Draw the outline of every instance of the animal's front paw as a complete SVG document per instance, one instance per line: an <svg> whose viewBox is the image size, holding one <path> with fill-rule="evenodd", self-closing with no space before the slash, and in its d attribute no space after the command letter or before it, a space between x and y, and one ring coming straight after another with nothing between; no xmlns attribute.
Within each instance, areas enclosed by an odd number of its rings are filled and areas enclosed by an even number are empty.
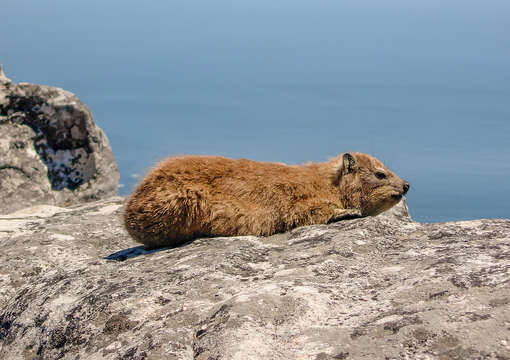
<svg viewBox="0 0 510 360"><path fill-rule="evenodd" d="M345 220L363 217L360 210L354 209L335 209L334 212L333 216L328 220L328 223L331 223L343 220Z"/></svg>

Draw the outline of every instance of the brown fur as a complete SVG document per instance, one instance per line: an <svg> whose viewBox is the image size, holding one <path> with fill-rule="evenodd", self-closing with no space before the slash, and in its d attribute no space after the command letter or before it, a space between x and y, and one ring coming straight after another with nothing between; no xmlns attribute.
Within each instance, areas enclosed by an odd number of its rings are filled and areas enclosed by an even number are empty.
<svg viewBox="0 0 510 360"><path fill-rule="evenodd" d="M327 223L345 218L376 215L396 204L407 190L408 185L372 156L360 153L347 153L323 163L313 163L297 166L291 166L280 163L264 163L243 159L235 160L217 156L182 156L166 159L151 170L128 199L124 217L126 228L132 237L150 248L174 245L199 237L247 235L260 235L264 236L287 231L298 226ZM385 174L386 178L380 179L375 176L378 171Z"/></svg>

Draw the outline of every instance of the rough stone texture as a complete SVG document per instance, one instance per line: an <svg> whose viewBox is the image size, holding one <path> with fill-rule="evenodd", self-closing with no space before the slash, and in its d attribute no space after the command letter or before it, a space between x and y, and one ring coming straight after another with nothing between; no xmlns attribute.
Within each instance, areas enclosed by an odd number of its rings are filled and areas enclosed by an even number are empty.
<svg viewBox="0 0 510 360"><path fill-rule="evenodd" d="M77 201L95 200L116 195L119 176L116 165L108 140L104 134L95 124L89 110L74 94L58 88L24 83L16 84L6 78L0 67L0 195L2 199L0 206L0 214L12 212L34 204L68 205Z"/></svg>
<svg viewBox="0 0 510 360"><path fill-rule="evenodd" d="M266 238L246 237L201 239L177 248L146 252L130 239L121 224L122 197L66 209L40 205L14 214L0 216L0 240L3 245L0 264L0 354L7 359L426 359L510 359L510 220L482 220L432 224L422 224L411 221L402 205L378 217L343 221L335 224L305 227Z"/></svg>

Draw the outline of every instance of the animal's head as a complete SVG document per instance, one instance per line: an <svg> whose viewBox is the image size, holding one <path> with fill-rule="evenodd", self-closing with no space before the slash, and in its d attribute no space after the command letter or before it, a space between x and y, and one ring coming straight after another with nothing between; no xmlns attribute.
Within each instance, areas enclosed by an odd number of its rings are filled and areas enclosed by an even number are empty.
<svg viewBox="0 0 510 360"><path fill-rule="evenodd" d="M345 153L337 159L335 170L334 184L338 186L342 195L342 202L345 208L360 208L363 216L375 216L390 208L399 202L409 189L410 185L396 175L377 159L369 155L361 153Z"/></svg>

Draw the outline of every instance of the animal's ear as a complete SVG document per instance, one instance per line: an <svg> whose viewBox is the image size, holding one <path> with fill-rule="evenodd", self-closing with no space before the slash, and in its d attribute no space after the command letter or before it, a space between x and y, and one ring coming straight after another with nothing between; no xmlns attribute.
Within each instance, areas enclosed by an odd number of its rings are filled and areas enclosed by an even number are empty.
<svg viewBox="0 0 510 360"><path fill-rule="evenodd" d="M342 176L353 172L355 164L356 164L356 160L352 154L348 153L344 153L336 164L333 174L333 182L336 187L340 183Z"/></svg>
<svg viewBox="0 0 510 360"><path fill-rule="evenodd" d="M348 174L352 172L356 162L354 156L349 153L344 153L342 159L342 172L341 170L342 175Z"/></svg>

